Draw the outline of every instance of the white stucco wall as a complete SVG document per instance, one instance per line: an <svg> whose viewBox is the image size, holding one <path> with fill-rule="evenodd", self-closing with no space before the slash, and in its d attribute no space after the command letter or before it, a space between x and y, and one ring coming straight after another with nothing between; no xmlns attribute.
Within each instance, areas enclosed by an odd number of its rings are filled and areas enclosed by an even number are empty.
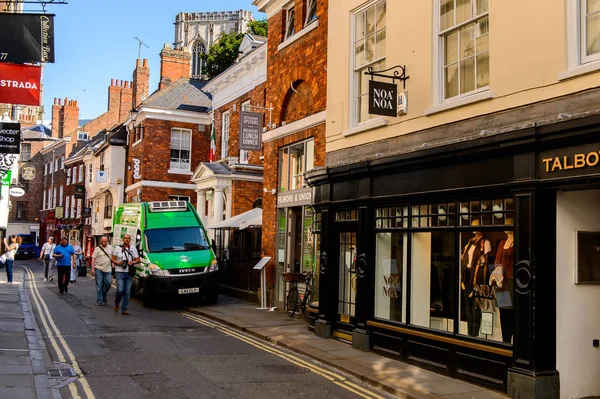
<svg viewBox="0 0 600 399"><path fill-rule="evenodd" d="M575 252L574 243L575 231L600 231L600 190L588 190L585 191L559 192L557 198L557 284L556 288L557 312L557 369L560 374L560 397L566 399L600 396L600 349L592 346L593 339L600 339L600 285L574 285L574 266Z"/></svg>

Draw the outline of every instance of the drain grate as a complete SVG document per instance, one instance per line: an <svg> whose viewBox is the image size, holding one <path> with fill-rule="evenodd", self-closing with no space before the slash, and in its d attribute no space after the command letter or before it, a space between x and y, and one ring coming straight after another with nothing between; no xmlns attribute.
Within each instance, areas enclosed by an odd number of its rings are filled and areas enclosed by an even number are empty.
<svg viewBox="0 0 600 399"><path fill-rule="evenodd" d="M269 372L276 374L288 375L293 374L301 374L308 373L310 370L307 368L300 367L293 365L268 365L260 367Z"/></svg>
<svg viewBox="0 0 600 399"><path fill-rule="evenodd" d="M73 377L77 376L73 368L55 368L47 370L47 372L49 377L55 377L53 378L62 377Z"/></svg>

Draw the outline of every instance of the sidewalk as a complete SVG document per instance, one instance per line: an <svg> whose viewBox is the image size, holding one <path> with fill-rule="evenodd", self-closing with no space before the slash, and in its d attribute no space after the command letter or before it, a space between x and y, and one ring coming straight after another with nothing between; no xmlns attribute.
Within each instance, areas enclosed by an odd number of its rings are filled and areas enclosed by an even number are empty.
<svg viewBox="0 0 600 399"><path fill-rule="evenodd" d="M22 399L50 399L58 397L56 392L50 388L46 365L51 363L35 319L31 305L23 283L23 269L15 266L13 284L7 284L5 270L0 268L0 398Z"/></svg>
<svg viewBox="0 0 600 399"><path fill-rule="evenodd" d="M428 399L442 398L447 399L469 398L476 399L496 399L507 398L503 394L441 375L369 352L364 352L354 349L349 345L333 339L321 339L308 330L305 322L296 318L289 318L286 313L279 311L270 312L256 310L257 305L220 295L218 304L188 308L187 310L230 326L295 352L312 358L356 377L370 384L381 388L401 398Z"/></svg>

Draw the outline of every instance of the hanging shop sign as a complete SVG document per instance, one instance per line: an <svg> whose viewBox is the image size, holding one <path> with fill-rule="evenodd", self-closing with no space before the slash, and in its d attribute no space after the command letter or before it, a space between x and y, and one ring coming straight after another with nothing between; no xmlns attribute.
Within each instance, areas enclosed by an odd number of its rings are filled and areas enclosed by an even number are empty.
<svg viewBox="0 0 600 399"><path fill-rule="evenodd" d="M240 150L261 150L262 139L263 119L262 114L253 112L244 111L240 111L240 137L239 146Z"/></svg>
<svg viewBox="0 0 600 399"><path fill-rule="evenodd" d="M136 179L141 179L140 162L140 160L136 158L133 158L133 178Z"/></svg>
<svg viewBox="0 0 600 399"><path fill-rule="evenodd" d="M2 187L3 186L10 186L11 182L11 178L12 172L11 170L7 170L6 172L5 170L5 174L3 174L1 182Z"/></svg>
<svg viewBox="0 0 600 399"><path fill-rule="evenodd" d="M19 123L10 123L0 122L0 154L20 154L21 128ZM0 98L0 103L4 102Z"/></svg>
<svg viewBox="0 0 600 399"><path fill-rule="evenodd" d="M9 190L9 192L10 196L17 197L22 197L24 194L25 196L25 190L19 187L11 187Z"/></svg>
<svg viewBox="0 0 600 399"><path fill-rule="evenodd" d="M91 217L91 207L84 207L83 210L83 217Z"/></svg>
<svg viewBox="0 0 600 399"><path fill-rule="evenodd" d="M277 207L280 208L299 206L308 205L312 205L312 188L306 188L297 190L282 192L278 193L277 200Z"/></svg>
<svg viewBox="0 0 600 399"><path fill-rule="evenodd" d="M40 106L40 91L41 67L29 65L22 65L0 62L0 103L4 103L25 105Z"/></svg>
<svg viewBox="0 0 600 399"><path fill-rule="evenodd" d="M368 110L369 114L395 117L399 114L403 114L407 113L407 96L405 91L398 96L398 89L395 81L400 79L403 83L403 87L405 90L406 82L409 78L406 74L406 66L399 65L380 71L374 71L372 67L369 67L365 74L370 76L368 97L369 105ZM374 80L374 77L389 79L393 82L389 83ZM393 70L393 74L389 75L383 73Z"/></svg>
<svg viewBox="0 0 600 399"><path fill-rule="evenodd" d="M587 144L575 146L554 150L545 151L540 153L538 158L540 163L538 169L539 178L544 179L566 177L573 177L581 175L597 174L600 173L600 144Z"/></svg>
<svg viewBox="0 0 600 399"><path fill-rule="evenodd" d="M62 219L64 216L64 207L60 206L56 206L58 207L55 207L55 217L58 219Z"/></svg>
<svg viewBox="0 0 600 399"><path fill-rule="evenodd" d="M54 53L54 14L47 14L0 13L0 61L5 62L21 63L36 62L44 62L53 63L55 58Z"/></svg>
<svg viewBox="0 0 600 399"><path fill-rule="evenodd" d="M23 180L30 181L34 179L35 179L36 173L36 168L32 165L26 165L21 168L20 176Z"/></svg>
<svg viewBox="0 0 600 399"><path fill-rule="evenodd" d="M85 197L85 186L81 185L76 185L74 189L74 197L77 199L84 199Z"/></svg>

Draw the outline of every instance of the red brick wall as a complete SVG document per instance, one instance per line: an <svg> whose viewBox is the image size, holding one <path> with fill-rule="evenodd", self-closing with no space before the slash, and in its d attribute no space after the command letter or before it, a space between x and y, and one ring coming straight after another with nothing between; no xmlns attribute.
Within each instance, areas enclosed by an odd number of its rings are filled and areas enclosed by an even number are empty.
<svg viewBox="0 0 600 399"><path fill-rule="evenodd" d="M282 43L284 35L285 14L283 10L269 19L269 34L267 64L267 102L273 105L273 121L279 128L284 120L287 124L325 110L326 106L327 56L327 0L317 0L317 11L318 27L300 39L278 51L278 46ZM302 131L272 142L265 143L263 148L264 158L264 186L270 189L278 187L279 148L312 137L315 141L315 166L325 166L325 123L312 128ZM277 257L276 246L277 222L276 195L264 195L263 202L262 256L270 256L273 260L267 266L267 287L270 292L269 298L273 299L273 290L275 282ZM302 30L305 18L305 0L295 0L295 29L296 35ZM294 91L289 85L293 81Z"/></svg>
<svg viewBox="0 0 600 399"><path fill-rule="evenodd" d="M263 186L261 182L238 181L233 181L232 186L232 199L233 197L232 212L233 216L241 214L252 209L253 203L258 199L263 197L263 192L262 190Z"/></svg>
<svg viewBox="0 0 600 399"><path fill-rule="evenodd" d="M185 196L190 197L190 201L195 208L196 204L196 194L195 190L186 190L171 188L149 187L144 187L142 193L142 201L146 202L153 201L166 201L170 195ZM130 202L132 196L136 195L135 189L134 191L127 194L128 202Z"/></svg>
<svg viewBox="0 0 600 399"><path fill-rule="evenodd" d="M214 118L216 137L216 160L221 159L222 149L222 117L224 112L230 111L229 146L229 156L239 157L239 137L240 119L239 117L242 103L250 99L250 105L266 108L265 102L266 88L266 84L264 83L255 87L255 88L234 100L214 110ZM249 151L249 164L262 165L260 158L262 151ZM263 113L263 123L265 127L269 120L269 114L259 109L250 109L251 112ZM235 113L233 110L234 103L236 108Z"/></svg>

